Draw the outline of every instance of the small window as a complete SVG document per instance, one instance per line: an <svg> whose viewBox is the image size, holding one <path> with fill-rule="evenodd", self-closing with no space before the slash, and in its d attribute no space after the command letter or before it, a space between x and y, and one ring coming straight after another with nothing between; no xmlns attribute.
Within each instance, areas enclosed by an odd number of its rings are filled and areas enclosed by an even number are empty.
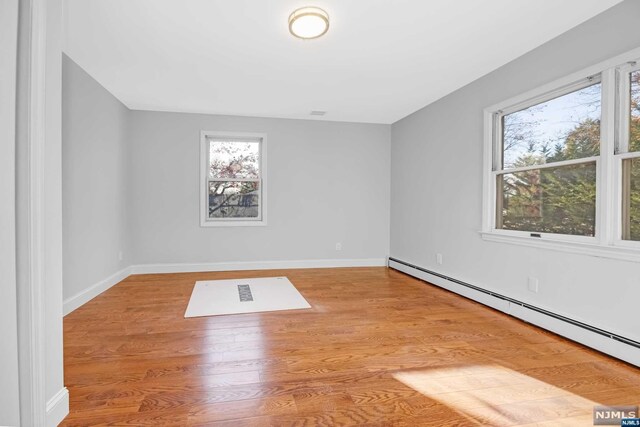
<svg viewBox="0 0 640 427"><path fill-rule="evenodd" d="M264 159L265 143L265 135L207 132L203 132L202 143L202 217L201 226L238 225L265 225L264 190L265 163Z"/></svg>
<svg viewBox="0 0 640 427"><path fill-rule="evenodd" d="M496 113L497 135L494 164L496 203L495 228L505 230L595 237L596 215L596 191L597 161L600 155L601 85L596 77L561 92L515 107L510 111Z"/></svg>

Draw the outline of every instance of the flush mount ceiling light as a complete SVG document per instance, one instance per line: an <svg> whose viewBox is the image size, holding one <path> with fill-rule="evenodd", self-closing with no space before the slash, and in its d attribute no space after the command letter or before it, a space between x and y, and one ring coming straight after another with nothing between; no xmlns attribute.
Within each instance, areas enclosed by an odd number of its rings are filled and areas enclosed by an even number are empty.
<svg viewBox="0 0 640 427"><path fill-rule="evenodd" d="M305 7L295 10L289 17L289 31L296 37L303 39L312 39L317 38L325 34L329 28L329 15L323 10L316 7Z"/></svg>

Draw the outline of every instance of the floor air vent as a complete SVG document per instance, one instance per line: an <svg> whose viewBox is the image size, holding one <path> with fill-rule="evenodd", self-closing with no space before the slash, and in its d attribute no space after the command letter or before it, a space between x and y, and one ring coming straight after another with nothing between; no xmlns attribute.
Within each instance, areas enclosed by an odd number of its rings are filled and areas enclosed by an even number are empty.
<svg viewBox="0 0 640 427"><path fill-rule="evenodd" d="M253 301L253 298L250 286L251 285L237 285L238 289L239 297L241 302L248 302Z"/></svg>

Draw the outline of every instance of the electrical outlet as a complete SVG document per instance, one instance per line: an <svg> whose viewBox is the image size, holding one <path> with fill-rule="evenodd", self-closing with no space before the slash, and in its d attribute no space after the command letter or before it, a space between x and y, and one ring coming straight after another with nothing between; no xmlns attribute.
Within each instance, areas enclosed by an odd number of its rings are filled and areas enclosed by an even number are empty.
<svg viewBox="0 0 640 427"><path fill-rule="evenodd" d="M441 253L437 253L439 254L436 254L436 261L438 265L442 265L443 263L443 257Z"/></svg>
<svg viewBox="0 0 640 427"><path fill-rule="evenodd" d="M341 251L342 249L342 244L340 243L336 243L335 248L336 251Z"/></svg>
<svg viewBox="0 0 640 427"><path fill-rule="evenodd" d="M118 253L118 260L121 261L123 260L123 253L124 252L120 251Z"/></svg>
<svg viewBox="0 0 640 427"><path fill-rule="evenodd" d="M538 293L539 289L539 283L538 279L530 276L528 279L528 289L529 291L534 293Z"/></svg>

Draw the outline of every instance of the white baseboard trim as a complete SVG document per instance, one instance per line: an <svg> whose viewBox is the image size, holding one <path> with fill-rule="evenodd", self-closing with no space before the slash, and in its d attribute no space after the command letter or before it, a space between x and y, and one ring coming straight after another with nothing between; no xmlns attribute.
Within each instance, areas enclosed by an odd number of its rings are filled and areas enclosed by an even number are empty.
<svg viewBox="0 0 640 427"><path fill-rule="evenodd" d="M131 266L131 274L183 273L192 272L225 271L263 270L284 269L325 268L356 267L363 267L386 266L388 261L384 258L373 258L371 259L328 259L306 260L264 261L240 262L212 263L188 263L166 264L149 264L135 265Z"/></svg>
<svg viewBox="0 0 640 427"><path fill-rule="evenodd" d="M389 267L448 290L485 305L567 338L634 365L640 367L640 349L634 346L584 328L521 305L506 300L466 286L390 259Z"/></svg>
<svg viewBox="0 0 640 427"><path fill-rule="evenodd" d="M373 258L369 259L329 259L307 260L266 261L244 262L209 263L185 263L132 265L121 270L81 292L63 301L63 312L65 316L132 274L150 274L225 271L262 270L285 269L324 268L359 267L382 267L387 266L387 258Z"/></svg>
<svg viewBox="0 0 640 427"><path fill-rule="evenodd" d="M91 286L85 290L63 301L63 315L65 316L113 286L123 280L131 274L131 267L127 267Z"/></svg>
<svg viewBox="0 0 640 427"><path fill-rule="evenodd" d="M57 427L69 413L69 394L67 388L64 387L56 393L46 404L46 427Z"/></svg>

